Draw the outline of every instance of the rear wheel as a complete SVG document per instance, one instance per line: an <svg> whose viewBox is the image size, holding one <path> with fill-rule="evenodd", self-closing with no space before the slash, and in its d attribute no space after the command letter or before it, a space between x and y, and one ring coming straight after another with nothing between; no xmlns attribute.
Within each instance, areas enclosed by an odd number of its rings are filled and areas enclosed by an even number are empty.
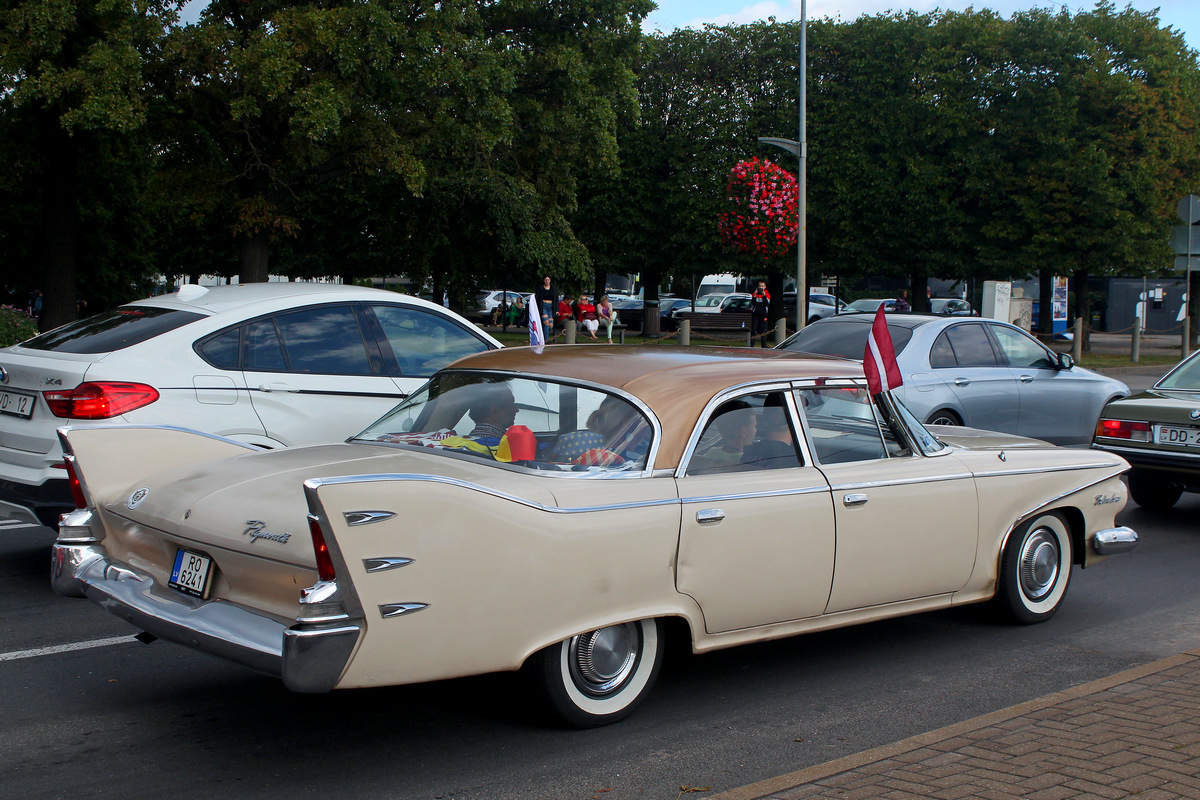
<svg viewBox="0 0 1200 800"><path fill-rule="evenodd" d="M570 726L581 728L595 727L615 722L629 715L650 691L661 665L663 654L661 630L658 620L641 620L612 626L578 635L543 650L533 657L533 673L549 709Z"/></svg>
<svg viewBox="0 0 1200 800"><path fill-rule="evenodd" d="M932 413L926 421L926 425L962 426L962 420L952 411L943 409Z"/></svg>
<svg viewBox="0 0 1200 800"><path fill-rule="evenodd" d="M1128 475L1128 482L1131 498L1141 507L1154 511L1163 511L1172 508L1181 497L1182 491L1180 487L1172 485L1164 479L1143 472L1133 471Z"/></svg>
<svg viewBox="0 0 1200 800"><path fill-rule="evenodd" d="M1072 564L1072 545L1069 529L1064 519L1056 512L1041 514L1016 530L1009 539L1002 557L996 599L998 607L1013 621L1025 625L1040 622L1052 617L1063 601L1069 584Z"/></svg>

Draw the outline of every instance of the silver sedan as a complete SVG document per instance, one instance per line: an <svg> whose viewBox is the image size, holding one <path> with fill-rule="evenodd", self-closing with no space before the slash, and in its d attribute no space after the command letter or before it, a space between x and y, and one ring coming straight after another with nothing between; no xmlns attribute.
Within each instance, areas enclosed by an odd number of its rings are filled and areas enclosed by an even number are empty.
<svg viewBox="0 0 1200 800"><path fill-rule="evenodd" d="M1101 410L1107 402L1130 395L1126 384L1075 365L1070 355L1056 353L1016 326L990 319L909 314L886 317L904 382L896 393L910 410L927 424L956 425L1013 433L1060 444L1090 443ZM778 346L782 349L862 359L873 314L849 314L830 317L810 325Z"/></svg>

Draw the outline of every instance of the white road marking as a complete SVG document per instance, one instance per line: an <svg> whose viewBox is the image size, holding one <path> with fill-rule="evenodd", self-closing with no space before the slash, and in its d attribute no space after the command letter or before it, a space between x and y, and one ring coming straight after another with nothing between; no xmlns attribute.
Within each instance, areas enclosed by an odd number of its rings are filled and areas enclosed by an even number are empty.
<svg viewBox="0 0 1200 800"><path fill-rule="evenodd" d="M66 652L138 642L132 635L80 642L5 653L0 653L0 661L11 661L56 654Z"/></svg>

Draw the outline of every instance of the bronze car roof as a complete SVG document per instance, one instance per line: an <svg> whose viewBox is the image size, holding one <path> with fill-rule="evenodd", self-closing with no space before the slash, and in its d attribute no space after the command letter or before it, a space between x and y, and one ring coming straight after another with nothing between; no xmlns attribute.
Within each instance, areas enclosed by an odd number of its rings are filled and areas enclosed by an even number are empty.
<svg viewBox="0 0 1200 800"><path fill-rule="evenodd" d="M638 347L595 345L556 345L545 347L541 353L530 347L507 348L468 356L453 363L451 369L496 370L588 381L626 391L644 402L658 418L664 431L655 468L673 467L677 465L696 420L708 401L729 387L766 381L817 378L863 378L861 365L850 360L786 351L744 348L690 347Z"/></svg>

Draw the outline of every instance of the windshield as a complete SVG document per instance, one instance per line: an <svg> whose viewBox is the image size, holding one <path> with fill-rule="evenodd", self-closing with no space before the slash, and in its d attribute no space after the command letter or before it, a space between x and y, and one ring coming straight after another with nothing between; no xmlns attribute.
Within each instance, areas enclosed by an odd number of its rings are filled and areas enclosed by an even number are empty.
<svg viewBox="0 0 1200 800"><path fill-rule="evenodd" d="M1183 362L1156 384L1156 388L1178 390L1200 390L1200 353L1198 353Z"/></svg>
<svg viewBox="0 0 1200 800"><path fill-rule="evenodd" d="M422 388L353 440L416 446L536 469L577 473L641 472L646 467L653 431L644 414L628 400L596 389L502 374L467 372L441 372Z"/></svg>
<svg viewBox="0 0 1200 800"><path fill-rule="evenodd" d="M836 321L831 317L829 322L819 322L806 327L782 345L783 349L862 360L865 352L867 337L871 329L871 319L847 322ZM887 325L892 340L894 351L897 356L905 349L912 336L912 328L895 325Z"/></svg>

